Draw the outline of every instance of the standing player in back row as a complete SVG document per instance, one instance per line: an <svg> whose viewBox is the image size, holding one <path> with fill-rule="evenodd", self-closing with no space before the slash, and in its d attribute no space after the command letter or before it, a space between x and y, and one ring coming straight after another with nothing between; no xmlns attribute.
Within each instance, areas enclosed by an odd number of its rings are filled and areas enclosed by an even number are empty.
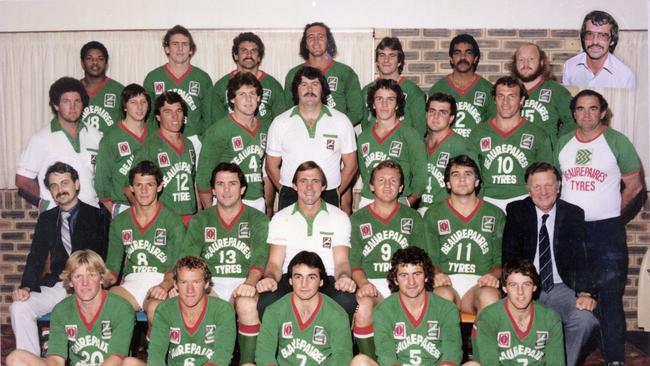
<svg viewBox="0 0 650 366"><path fill-rule="evenodd" d="M197 186L202 205L206 208L212 206L212 192L213 186L210 185L211 175L215 166L222 162L236 163L244 172L248 186L244 196L244 203L264 213L266 209L264 198L263 166L262 161L266 147L267 133L269 124L263 122L257 117L262 96L262 86L258 80L253 74L246 72L239 72L229 80L227 91L228 103L233 112L215 122L206 132L203 137L203 142L208 148L202 150L197 169Z"/></svg>
<svg viewBox="0 0 650 366"><path fill-rule="evenodd" d="M355 326L353 330L360 352L372 357L375 355L373 336L373 308L391 294L386 279L386 275L390 268L390 259L398 249L414 246L426 248L426 241L424 237L424 224L419 214L414 210L398 202L399 195L404 187L402 170L399 164L391 160L384 160L374 168L370 176L370 188L374 194L373 202L355 212L351 218L352 233L351 238L350 263L352 268L352 277L357 285L356 297L359 306L355 315Z"/></svg>
<svg viewBox="0 0 650 366"><path fill-rule="evenodd" d="M163 40L163 49L168 58L168 62L164 65L157 68L148 73L143 83L144 87L152 98L157 97L167 91L171 91L180 95L187 106L187 110L183 121L184 127L183 134L192 141L198 154L201 145L199 138L212 121L208 121L208 104L212 82L210 76L204 71L194 66L190 62L197 49L191 34L186 28L180 25L176 25L167 31ZM151 125L155 127L155 119L150 119Z"/></svg>
<svg viewBox="0 0 650 366"><path fill-rule="evenodd" d="M377 81L383 79L388 79L393 80L398 83L404 95L405 101L404 114L399 118L417 130L424 137L427 131L425 120L425 95L416 83L401 75L404 68L405 60L405 55L400 40L395 37L384 37L379 43L375 49L375 63L377 67L378 74L378 78L364 87L361 92L362 97L366 97L370 88L374 86ZM374 124L376 116L371 113L372 105L366 103L364 111L364 116L361 122L362 131L367 130Z"/></svg>
<svg viewBox="0 0 650 366"><path fill-rule="evenodd" d="M502 236L505 223L505 215L495 206L477 197L481 187L481 178L478 166L467 155L460 155L451 159L445 170L445 180L447 189L450 194L448 199L429 208L424 216L425 230L427 237L428 253L436 267L434 281L435 293L455 303L462 312L475 314L488 305L499 300L499 277L501 272Z"/></svg>
<svg viewBox="0 0 650 366"><path fill-rule="evenodd" d="M375 198L370 188L370 174L373 168L379 163L386 160L393 160L401 166L403 172L404 194L402 202L411 206L415 204L424 190L426 175L426 165L425 149L421 137L414 128L399 119L404 114L405 98L397 82L391 79L380 79L368 90L367 101L376 120L369 129L363 131L357 140L357 155L359 168L364 185L361 194L360 208L369 204Z"/></svg>
<svg viewBox="0 0 650 366"><path fill-rule="evenodd" d="M262 276L267 257L268 247L266 241L268 233L268 220L264 214L255 209L244 204L242 198L247 188L247 183L243 172L236 164L223 162L217 165L212 172L211 182L212 192L216 198L216 205L205 209L193 217L188 229L183 250L184 255L200 256L206 260L213 275L214 291L221 299L234 303L237 311L239 327L238 337L240 352L240 361L242 365L254 362L256 336L259 332L260 322L257 310L257 293L255 286Z"/></svg>
<svg viewBox="0 0 650 366"><path fill-rule="evenodd" d="M511 74L522 82L527 90L528 97L522 108L522 115L527 121L535 124L546 132L554 145L558 137L573 131L576 126L569 106L572 96L566 88L556 81L551 79L550 63L546 54L539 46L532 43L526 43L517 49L512 58Z"/></svg>
<svg viewBox="0 0 650 366"><path fill-rule="evenodd" d="M506 205L513 201L526 198L528 190L524 175L528 166L535 162L550 162L553 158L552 146L548 135L538 126L525 120L521 115L521 109L527 97L526 89L520 81L510 76L506 76L497 80L492 91L492 95L496 103L497 115L487 123L479 125L472 133L469 138L472 145L478 152L484 191L483 195L485 200L501 208L505 212Z"/></svg>
<svg viewBox="0 0 650 366"><path fill-rule="evenodd" d="M494 116L495 110L494 102L490 97L492 86L490 82L476 73L480 57L480 49L475 39L470 34L462 34L453 38L449 47L450 64L453 69L452 73L435 83L429 91L430 96L437 92L453 95L457 103L457 112L453 129L457 133L466 138L479 124L484 123Z"/></svg>
<svg viewBox="0 0 650 366"><path fill-rule="evenodd" d="M84 72L84 77L80 80L89 96L89 105L83 110L82 117L82 121L86 126L96 128L102 133L107 132L112 126L120 121L122 117L121 102L120 96L124 87L123 85L116 81L107 77L106 72L108 67L109 55L107 49L102 43L96 41L92 41L85 44L82 48L80 53L81 59L81 65Z"/></svg>
<svg viewBox="0 0 650 366"><path fill-rule="evenodd" d="M149 135L141 149L136 155L135 163L146 160L155 162L163 173L163 192L160 196L160 200L164 205L180 215L186 225L189 224L191 217L196 211L195 187L194 182L196 155L193 143L181 133L184 117L187 113L187 106L179 94L172 92L165 92L157 98L154 107L154 115L159 124L159 128L156 132Z"/></svg>
<svg viewBox="0 0 650 366"><path fill-rule="evenodd" d="M426 140L427 162L427 172L428 178L424 193L422 194L419 211L423 215L429 207L447 198L447 192L444 177L444 171L449 161L456 156L462 154L468 155L472 160L477 161L477 156L468 140L454 132L451 126L456 116L456 101L451 95L440 93L435 93L427 99L426 121L429 132Z"/></svg>

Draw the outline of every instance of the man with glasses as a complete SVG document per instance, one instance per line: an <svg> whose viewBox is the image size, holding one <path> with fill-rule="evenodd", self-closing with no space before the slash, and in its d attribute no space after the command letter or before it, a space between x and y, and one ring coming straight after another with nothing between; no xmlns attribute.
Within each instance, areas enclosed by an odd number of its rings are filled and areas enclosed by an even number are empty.
<svg viewBox="0 0 650 366"><path fill-rule="evenodd" d="M619 28L615 19L608 13L601 11L593 11L585 16L580 33L581 44L584 51L568 60L564 63L563 84L582 87L635 88L636 84L635 77L632 71L618 58L613 53L617 45L619 38L618 32Z"/></svg>

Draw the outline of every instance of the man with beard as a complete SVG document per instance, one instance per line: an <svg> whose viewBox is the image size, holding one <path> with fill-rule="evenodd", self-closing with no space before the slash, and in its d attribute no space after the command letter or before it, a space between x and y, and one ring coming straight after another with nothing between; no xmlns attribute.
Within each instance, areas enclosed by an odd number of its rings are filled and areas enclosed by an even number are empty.
<svg viewBox="0 0 650 366"><path fill-rule="evenodd" d="M622 61L613 54L619 39L619 28L615 19L609 14L603 11L592 11L584 17L580 37L583 52L567 60L564 65L563 84L584 87L635 88L636 84L634 73Z"/></svg>
<svg viewBox="0 0 650 366"><path fill-rule="evenodd" d="M455 98L457 105L457 112L453 129L457 133L465 138L469 137L470 133L482 122L486 122L495 115L495 104L490 95L493 85L488 81L476 73L480 58L480 49L475 39L470 34L461 34L452 39L449 48L449 57L453 72L434 84L429 92L430 96L437 92L448 94Z"/></svg>
<svg viewBox="0 0 650 366"><path fill-rule="evenodd" d="M575 124L569 106L572 97L569 91L556 81L551 79L550 65L547 55L539 46L532 43L526 43L517 49L512 58L511 75L520 80L527 89L528 97L522 108L522 115L527 121L535 124L544 129L554 144L558 137L574 130Z"/></svg>
<svg viewBox="0 0 650 366"><path fill-rule="evenodd" d="M405 101L404 114L399 118L417 130L422 136L426 135L425 110L424 103L425 99L425 95L416 83L409 79L401 75L404 68L405 60L405 55L400 40L395 37L384 37L377 46L375 50L375 61L378 73L378 78L364 87L362 90L362 97L367 96L369 90L378 80L385 79L393 80L398 83L404 94ZM364 116L361 122L362 130L368 130L374 124L376 117L371 114L372 104L366 103L366 107L364 110Z"/></svg>
<svg viewBox="0 0 650 366"><path fill-rule="evenodd" d="M106 73L108 66L109 57L107 49L102 43L96 41L92 41L85 44L81 50L81 65L84 71L84 77L80 80L84 86L90 98L88 106L83 110L82 117L82 121L86 126L95 128L104 133L113 125L121 120L122 116L120 95L124 86L116 81L107 77Z"/></svg>
<svg viewBox="0 0 650 366"><path fill-rule="evenodd" d="M81 201L78 196L80 183L77 171L67 164L58 162L47 169L44 183L56 201L57 206L40 214L36 224L32 244L26 263L20 287L12 292L13 302L9 309L13 329L16 339L16 348L26 350L37 356L41 353L38 337L36 319L41 316L50 312L56 303L66 296L66 292L59 278L71 253L80 249L91 249L102 257L106 256L110 217L103 209L96 208ZM49 258L50 273L43 274L43 269Z"/></svg>

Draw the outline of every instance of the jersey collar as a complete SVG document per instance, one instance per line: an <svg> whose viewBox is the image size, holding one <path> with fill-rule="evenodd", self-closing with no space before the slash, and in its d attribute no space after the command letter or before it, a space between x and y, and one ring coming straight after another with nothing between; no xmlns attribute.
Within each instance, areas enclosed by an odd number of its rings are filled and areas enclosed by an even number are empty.
<svg viewBox="0 0 650 366"><path fill-rule="evenodd" d="M61 131L66 137L72 146L76 153L80 153L80 141L79 139L80 131L85 127L81 121L81 120L78 121L76 126L77 138L73 138L61 125L57 117L54 117L51 122L50 128L52 133Z"/></svg>
<svg viewBox="0 0 650 366"><path fill-rule="evenodd" d="M292 215L296 213L296 212L300 214L305 220L307 224L307 236L312 236L313 230L313 224L316 218L320 213L321 211L328 212L327 207L325 202L321 197L320 202L320 207L318 211L316 212L312 218L308 218L300 209L297 201L294 205L292 212Z"/></svg>

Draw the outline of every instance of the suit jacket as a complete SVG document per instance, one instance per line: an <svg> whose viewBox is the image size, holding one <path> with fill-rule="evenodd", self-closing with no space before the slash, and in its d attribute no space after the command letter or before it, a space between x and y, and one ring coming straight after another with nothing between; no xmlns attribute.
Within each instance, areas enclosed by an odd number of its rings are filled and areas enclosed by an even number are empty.
<svg viewBox="0 0 650 366"><path fill-rule="evenodd" d="M64 247L61 238L60 208L57 206L40 214L37 221L30 251L27 260L21 282L21 287L28 287L32 291L40 292L40 286L51 287L59 281L59 276L64 268L69 256ZM82 249L90 249L96 252L105 260L106 256L110 218L106 210L88 205L80 201L80 205L74 226L74 230L71 234L72 252ZM50 273L44 274L44 266L49 255L50 259Z"/></svg>
<svg viewBox="0 0 650 366"><path fill-rule="evenodd" d="M556 211L553 236L553 243L554 263L564 284L576 291L576 293L583 292L593 294L597 291L596 281L591 268L588 267L587 253L585 241L586 235L584 217L584 211L579 207L559 199L556 203ZM506 209L507 217L503 236L502 259L504 264L508 261L514 259L526 259L533 262L536 253L538 241L537 214L532 198L528 197L522 200L511 202Z"/></svg>

